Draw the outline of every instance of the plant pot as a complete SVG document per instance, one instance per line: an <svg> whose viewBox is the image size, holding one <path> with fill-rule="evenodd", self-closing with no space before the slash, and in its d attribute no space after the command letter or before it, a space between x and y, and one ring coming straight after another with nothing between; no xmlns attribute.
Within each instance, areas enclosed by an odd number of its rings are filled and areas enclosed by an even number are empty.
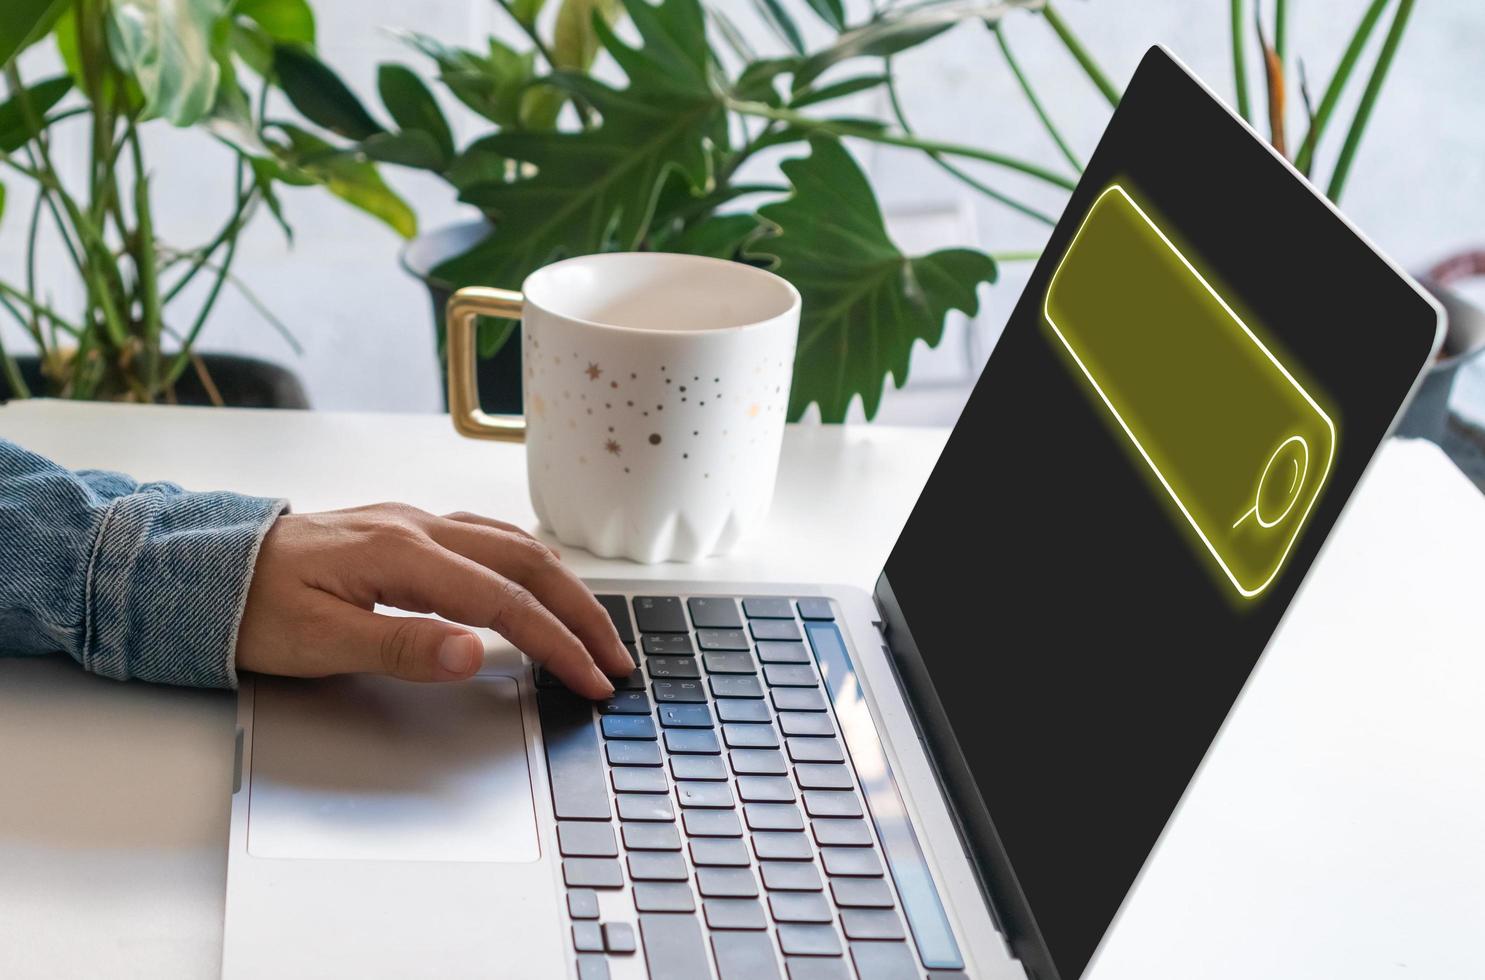
<svg viewBox="0 0 1485 980"><path fill-rule="evenodd" d="M302 383L293 372L282 366L255 358L226 354L202 353L201 358L224 403L229 407L308 409L310 404ZM175 385L176 404L202 406L214 404L195 371L187 369ZM22 376L34 395L44 395L48 390L47 382L41 373L39 359L33 355L19 355L16 360ZM0 373L0 402L13 396L8 383Z"/></svg>
<svg viewBox="0 0 1485 980"><path fill-rule="evenodd" d="M440 377L447 404L447 372L444 342L444 316L448 300L459 286L436 277L433 271L444 262L467 251L493 232L492 226L482 218L447 226L419 236L404 246L401 258L404 269L421 281L429 291L436 334ZM491 358L479 358L476 369L482 410L492 413L515 414L522 411L522 379L521 346L514 334Z"/></svg>
<svg viewBox="0 0 1485 980"><path fill-rule="evenodd" d="M1443 305L1447 318L1446 336L1436 359L1428 369L1420 386L1396 430L1398 435L1428 439L1441 444L1445 441L1450 416L1449 403L1454 384L1461 368L1476 357L1485 356L1485 311L1461 296L1451 285L1469 278L1485 275L1485 251L1464 253L1444 261L1419 278L1419 282Z"/></svg>

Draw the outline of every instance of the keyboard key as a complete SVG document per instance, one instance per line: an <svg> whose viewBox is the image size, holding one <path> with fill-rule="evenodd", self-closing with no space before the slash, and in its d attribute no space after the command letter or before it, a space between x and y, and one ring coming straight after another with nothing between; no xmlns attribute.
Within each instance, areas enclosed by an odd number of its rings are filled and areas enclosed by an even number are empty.
<svg viewBox="0 0 1485 980"><path fill-rule="evenodd" d="M673 754L713 755L721 754L721 747L715 732L711 730L675 729L665 731L665 743L667 751Z"/></svg>
<svg viewBox="0 0 1485 980"><path fill-rule="evenodd" d="M610 770L611 779L615 793L667 793L670 787L663 770L654 768L621 767Z"/></svg>
<svg viewBox="0 0 1485 980"><path fill-rule="evenodd" d="M660 597L638 596L633 601L635 620L640 633L688 633L689 627L679 599L674 597Z"/></svg>
<svg viewBox="0 0 1485 980"><path fill-rule="evenodd" d="M646 684L644 673L636 667L634 671L622 678L610 678L615 686L616 690L631 690L644 691Z"/></svg>
<svg viewBox="0 0 1485 980"><path fill-rule="evenodd" d="M628 855L627 862L631 879L638 881L688 881L689 873L685 858L678 852L652 851L636 851Z"/></svg>
<svg viewBox="0 0 1485 980"><path fill-rule="evenodd" d="M622 887L623 881L621 866L617 860L598 858L566 858L562 861L564 881L567 886L577 888L605 888Z"/></svg>
<svg viewBox="0 0 1485 980"><path fill-rule="evenodd" d="M641 647L647 656L694 657L695 652L688 634L683 633L675 634L655 634L647 633L642 636Z"/></svg>
<svg viewBox="0 0 1485 980"><path fill-rule="evenodd" d="M674 824L660 823L627 823L622 825L621 831L626 849L637 851L679 851L681 847L680 835Z"/></svg>
<svg viewBox="0 0 1485 980"><path fill-rule="evenodd" d="M639 925L647 962L650 980L695 980L711 976L710 962L700 926L693 915L640 915Z"/></svg>
<svg viewBox="0 0 1485 980"><path fill-rule="evenodd" d="M914 956L905 943L889 942L851 942L850 947L851 956L861 980L903 980L920 976Z"/></svg>
<svg viewBox="0 0 1485 980"><path fill-rule="evenodd" d="M709 808L734 808L736 803L731 789L726 782L677 781L676 786L677 797L682 807Z"/></svg>
<svg viewBox="0 0 1485 980"><path fill-rule="evenodd" d="M712 936L711 941L716 960L720 980L780 980L774 946L767 934L755 932L722 932Z"/></svg>
<svg viewBox="0 0 1485 980"><path fill-rule="evenodd" d="M814 737L810 738L787 738L787 746L790 759L795 762L822 763L844 763L844 755L842 747L836 739Z"/></svg>
<svg viewBox="0 0 1485 980"><path fill-rule="evenodd" d="M742 625L741 619L738 613L736 601L730 598L694 597L687 600L693 623L698 631L705 629L740 629Z"/></svg>
<svg viewBox="0 0 1485 980"><path fill-rule="evenodd" d="M839 940L833 927L829 925L812 925L791 924L777 926L777 935L781 949L787 955L840 956L842 952Z"/></svg>
<svg viewBox="0 0 1485 980"><path fill-rule="evenodd" d="M763 669L765 680L772 687L817 687L819 682L813 668L808 665L780 664L766 664Z"/></svg>
<svg viewBox="0 0 1485 980"><path fill-rule="evenodd" d="M754 639L761 641L801 641L801 634L797 625L792 619L785 620L750 620L749 627Z"/></svg>
<svg viewBox="0 0 1485 980"><path fill-rule="evenodd" d="M803 818L795 804L748 803L743 806L747 823L750 829L756 831L800 831L804 829Z"/></svg>
<svg viewBox="0 0 1485 980"><path fill-rule="evenodd" d="M652 718L640 715L609 715L601 718L601 726L604 737L612 739L628 739L653 740L657 738L656 729Z"/></svg>
<svg viewBox="0 0 1485 980"><path fill-rule="evenodd" d="M779 711L791 711L822 712L826 710L826 703L819 689L791 688L776 688L771 691L771 698L775 708Z"/></svg>
<svg viewBox="0 0 1485 980"><path fill-rule="evenodd" d="M739 776L737 780L739 797L746 802L774 802L791 803L795 801L794 787L787 778L774 776Z"/></svg>
<svg viewBox="0 0 1485 980"><path fill-rule="evenodd" d="M599 906L596 892L588 889L572 889L567 894L567 904L571 918L582 920L593 920L599 917Z"/></svg>
<svg viewBox="0 0 1485 980"><path fill-rule="evenodd" d="M724 722L751 723L766 723L770 721L771 715L768 706L761 701L737 700L724 700L716 703L718 717Z"/></svg>
<svg viewBox="0 0 1485 980"><path fill-rule="evenodd" d="M558 819L609 819L611 812L604 780L604 769L590 703L562 691L539 691L537 695L538 715L542 732L555 814Z"/></svg>
<svg viewBox="0 0 1485 980"><path fill-rule="evenodd" d="M618 853L617 841L610 825L606 823L582 822L559 822L557 826L560 854L564 857L616 857Z"/></svg>
<svg viewBox="0 0 1485 980"><path fill-rule="evenodd" d="M780 728L786 736L802 736L817 737L834 735L834 729L830 719L826 714L804 712L782 711L777 716Z"/></svg>
<svg viewBox="0 0 1485 980"><path fill-rule="evenodd" d="M906 938L901 921L896 912L891 910L846 909L841 914L842 929L849 940L901 940Z"/></svg>
<svg viewBox="0 0 1485 980"><path fill-rule="evenodd" d="M789 980L853 980L847 967L841 959L829 958L788 957L785 962Z"/></svg>
<svg viewBox="0 0 1485 980"><path fill-rule="evenodd" d="M707 899L702 903L707 924L711 929L722 930L765 930L767 923L762 907L757 901L748 899Z"/></svg>
<svg viewBox="0 0 1485 980"><path fill-rule="evenodd" d="M718 699L737 698L761 699L764 695L763 690L756 676L742 675L715 675L709 678L709 683L713 696Z"/></svg>
<svg viewBox="0 0 1485 980"><path fill-rule="evenodd" d="M843 765L815 764L799 764L794 767L795 777L803 790L821 789L851 789L853 782L849 769Z"/></svg>
<svg viewBox="0 0 1485 980"><path fill-rule="evenodd" d="M657 708L661 725L668 728L712 728L715 724L709 708L703 704L662 704Z"/></svg>
<svg viewBox="0 0 1485 980"><path fill-rule="evenodd" d="M631 644L635 639L625 598L617 595L599 595L595 597L608 613L622 641Z"/></svg>
<svg viewBox="0 0 1485 980"><path fill-rule="evenodd" d="M700 669L694 657L682 656L651 656L646 662L646 668L651 679L700 678Z"/></svg>
<svg viewBox="0 0 1485 980"><path fill-rule="evenodd" d="M804 892L777 892L767 896L770 912L775 921L786 923L829 923L833 921L832 911L829 903L821 894Z"/></svg>
<svg viewBox="0 0 1485 980"><path fill-rule="evenodd" d="M881 877L883 873L882 865L874 850L858 848L836 847L822 847L820 851L822 862L827 873L833 877Z"/></svg>
<svg viewBox="0 0 1485 980"><path fill-rule="evenodd" d="M706 898L749 898L758 896L758 888L752 872L749 868L728 868L708 867L698 869L696 874L698 887L701 895Z"/></svg>
<svg viewBox="0 0 1485 980"><path fill-rule="evenodd" d="M724 739L729 748L778 748L780 744L778 737L771 725L730 723L723 726Z"/></svg>
<svg viewBox="0 0 1485 980"><path fill-rule="evenodd" d="M864 820L854 819L818 819L811 822L815 840L822 846L869 846L874 842L868 826Z"/></svg>
<svg viewBox="0 0 1485 980"><path fill-rule="evenodd" d="M652 685L655 698L658 702L705 703L707 699L700 680L655 680Z"/></svg>
<svg viewBox="0 0 1485 980"><path fill-rule="evenodd" d="M615 796L620 819L630 821L673 821L675 817L670 797L661 795L621 794Z"/></svg>
<svg viewBox="0 0 1485 980"><path fill-rule="evenodd" d="M787 769L783 756L779 751L770 749L732 749L729 754L733 771L739 775L785 775Z"/></svg>
<svg viewBox="0 0 1485 980"><path fill-rule="evenodd" d="M797 606L800 618L809 621L830 621L836 619L829 599L812 597L797 599Z"/></svg>
<svg viewBox="0 0 1485 980"><path fill-rule="evenodd" d="M837 905L843 908L892 908L894 903L890 888L884 880L863 878L838 878L832 880L830 884L832 894Z"/></svg>
<svg viewBox="0 0 1485 980"><path fill-rule="evenodd" d="M572 933L574 949L579 952L603 952L603 941L602 930L597 922L579 921L572 924Z"/></svg>
<svg viewBox="0 0 1485 980"><path fill-rule="evenodd" d="M669 761L672 774L676 780L692 780L723 781L727 780L727 768L719 756L672 756Z"/></svg>
<svg viewBox="0 0 1485 980"><path fill-rule="evenodd" d="M659 748L654 742L613 740L605 743L605 752L610 766L659 766L663 763Z"/></svg>
<svg viewBox="0 0 1485 980"><path fill-rule="evenodd" d="M863 817L863 812L855 793L830 791L805 791L802 795L806 811L813 817Z"/></svg>
<svg viewBox="0 0 1485 980"><path fill-rule="evenodd" d="M810 860L814 855L808 839L802 832L755 832L751 838L753 848L759 860Z"/></svg>
<svg viewBox="0 0 1485 980"><path fill-rule="evenodd" d="M651 707L649 697L642 691L617 691L612 697L596 705L604 715L650 715Z"/></svg>
<svg viewBox="0 0 1485 980"><path fill-rule="evenodd" d="M759 660L764 663L791 664L808 664L813 660L803 642L765 641L756 644L756 651Z"/></svg>
<svg viewBox="0 0 1485 980"><path fill-rule="evenodd" d="M577 957L578 980L610 980L610 974L606 957L595 954L586 954Z"/></svg>
<svg viewBox="0 0 1485 980"><path fill-rule="evenodd" d="M698 629L696 633L697 646L704 651L749 651L749 644L746 634L740 629Z"/></svg>
<svg viewBox="0 0 1485 980"><path fill-rule="evenodd" d="M694 837L740 838L742 834L741 824L736 813L732 811L720 810L689 809L682 812L682 820L688 835Z"/></svg>
<svg viewBox="0 0 1485 980"><path fill-rule="evenodd" d="M751 861L747 847L741 840L727 839L695 839L689 844L692 861L697 867L750 867Z"/></svg>
<svg viewBox="0 0 1485 980"><path fill-rule="evenodd" d="M603 938L605 950L613 954L627 954L634 953L637 948L636 939L633 927L627 923L619 922L603 923Z"/></svg>
<svg viewBox="0 0 1485 980"><path fill-rule="evenodd" d="M690 912L695 910L695 901L689 884L682 882L640 882L633 885L633 891L636 910L640 912ZM643 931L645 917L641 915L641 928ZM655 956L654 951L648 951L651 957ZM647 952L650 944L646 939ZM707 974L696 974L703 977Z"/></svg>
<svg viewBox="0 0 1485 980"><path fill-rule="evenodd" d="M705 652L703 656L704 666L709 674L757 674L757 668L750 654L743 652Z"/></svg>
<svg viewBox="0 0 1485 980"><path fill-rule="evenodd" d="M824 888L818 872L812 863L794 862L762 862L759 867L765 887L772 891L808 891L819 892Z"/></svg>
<svg viewBox="0 0 1485 980"><path fill-rule="evenodd" d="M794 615L791 605L788 599L780 597L755 597L743 599L743 608L749 619L779 619L792 620Z"/></svg>

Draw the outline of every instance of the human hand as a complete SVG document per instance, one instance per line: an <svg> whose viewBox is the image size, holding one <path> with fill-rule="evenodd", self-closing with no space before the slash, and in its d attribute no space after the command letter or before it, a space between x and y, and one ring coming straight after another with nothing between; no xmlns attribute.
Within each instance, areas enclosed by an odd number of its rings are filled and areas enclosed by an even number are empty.
<svg viewBox="0 0 1485 980"><path fill-rule="evenodd" d="M470 678L481 666L483 646L478 636L454 624L424 617L385 616L372 612L375 603L496 630L576 692L595 699L610 696L614 687L605 675L627 676L635 667L603 607L548 547L512 525L464 512L437 517L403 504L381 504L349 510L281 516L265 537L258 556L238 634L236 665L241 670L306 677L355 672L383 673L415 681L448 681Z"/></svg>

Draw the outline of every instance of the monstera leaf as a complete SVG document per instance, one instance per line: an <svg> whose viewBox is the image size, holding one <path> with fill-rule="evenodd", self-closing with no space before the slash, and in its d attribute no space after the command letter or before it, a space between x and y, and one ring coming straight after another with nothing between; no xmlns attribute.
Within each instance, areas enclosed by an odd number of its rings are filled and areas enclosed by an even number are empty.
<svg viewBox="0 0 1485 980"><path fill-rule="evenodd" d="M977 285L995 281L997 268L990 257L969 249L947 249L914 259L903 255L888 237L880 210L867 179L845 148L833 138L817 137L810 141L810 155L781 164L794 192L787 199L761 207L758 214L774 227L751 247L751 254L774 261L774 269L802 293L803 306L789 410L790 420L797 420L811 402L818 402L825 422L843 421L853 396L860 394L867 418L875 417L888 373L899 388L906 382L913 343L920 338L932 347L941 340L945 316L953 308L972 316L978 310Z"/></svg>
<svg viewBox="0 0 1485 980"><path fill-rule="evenodd" d="M641 46L631 48L616 36L601 16L592 20L599 39L628 77L628 87L621 92L587 76L557 75L548 80L580 96L602 116L598 127L574 133L504 132L479 141L470 149L534 166L535 174L514 181L474 184L461 193L461 200L477 205L495 222L495 231L471 252L447 262L434 273L451 282L516 287L531 270L561 256L637 247L648 230L662 186L671 174L679 175L695 194L706 190L712 179L713 148L725 145L727 134L721 97L709 84L713 67L698 0L667 0L656 6L645 0L625 0L626 12L641 36Z"/></svg>

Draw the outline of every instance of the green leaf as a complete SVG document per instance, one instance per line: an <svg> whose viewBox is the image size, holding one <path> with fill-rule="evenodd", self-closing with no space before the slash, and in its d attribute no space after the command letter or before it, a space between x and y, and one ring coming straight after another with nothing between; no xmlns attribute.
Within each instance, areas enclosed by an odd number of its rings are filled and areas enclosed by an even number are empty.
<svg viewBox="0 0 1485 980"><path fill-rule="evenodd" d="M4 184L0 182L0 221L3 221L6 201L6 188Z"/></svg>
<svg viewBox="0 0 1485 980"><path fill-rule="evenodd" d="M805 0L809 7L828 25L837 31L843 31L845 27L845 14L841 0Z"/></svg>
<svg viewBox="0 0 1485 980"><path fill-rule="evenodd" d="M460 193L477 185L503 182L507 176L507 161L505 157L482 150L475 146L458 155L442 176Z"/></svg>
<svg viewBox="0 0 1485 980"><path fill-rule="evenodd" d="M290 169L285 176L292 176L295 170L301 171L326 187L331 193L357 208L383 221L405 238L411 238L417 234L417 219L408 205L384 183L373 164L342 152L313 134L292 125L277 124L277 128L289 139L289 146L280 150L284 153L284 162Z"/></svg>
<svg viewBox="0 0 1485 980"><path fill-rule="evenodd" d="M233 10L234 15L253 21L273 42L299 44L312 47L316 42L316 25L314 13L307 0L236 0Z"/></svg>
<svg viewBox="0 0 1485 980"><path fill-rule="evenodd" d="M751 255L772 259L777 272L801 290L803 305L788 417L797 421L811 402L818 402L825 422L843 421L853 397L860 394L867 419L875 417L888 374L899 388L906 382L913 343L919 339L934 347L942 338L944 319L951 308L972 316L978 311L977 285L995 281L996 265L987 255L967 249L948 249L917 258L905 257L890 239L868 179L842 145L832 138L816 137L810 140L810 156L786 161L781 166L795 190L788 199L759 208L759 215L773 226L773 232L749 246Z"/></svg>
<svg viewBox="0 0 1485 980"><path fill-rule="evenodd" d="M660 251L698 255L732 260L738 258L745 243L759 232L761 224L754 214L739 213L737 214L713 215L693 224L674 237L667 239L660 247Z"/></svg>
<svg viewBox="0 0 1485 980"><path fill-rule="evenodd" d="M393 119L404 132L415 132L428 136L437 151L439 162L431 169L444 169L453 158L455 151L453 135L445 117L432 94L424 84L410 69L400 65L384 64L378 68L378 87L382 102Z"/></svg>
<svg viewBox="0 0 1485 980"><path fill-rule="evenodd" d="M547 0L510 0L509 5L511 12L519 22L529 27L534 25Z"/></svg>
<svg viewBox="0 0 1485 980"><path fill-rule="evenodd" d="M7 66L13 57L30 45L46 35L63 12L71 6L72 0L5 0L0 5L0 68Z"/></svg>
<svg viewBox="0 0 1485 980"><path fill-rule="evenodd" d="M776 80L780 75L794 73L801 63L801 59L796 57L762 59L749 63L733 84L733 95L740 99L763 102L773 106L783 106L783 100L776 86Z"/></svg>
<svg viewBox="0 0 1485 980"><path fill-rule="evenodd" d="M403 35L407 43L434 60L440 70L440 79L454 96L474 112L504 128L520 128L523 96L534 76L534 53L519 54L494 38L488 40L488 55L479 55L467 50L449 47L431 38L416 33Z"/></svg>
<svg viewBox="0 0 1485 980"><path fill-rule="evenodd" d="M438 172L447 165L448 159L443 150L427 132L409 130L397 133L385 133L375 134L359 144L358 149L370 160Z"/></svg>
<svg viewBox="0 0 1485 980"><path fill-rule="evenodd" d="M890 76L880 74L850 78L796 94L789 106L796 109L845 97L875 88L885 84Z"/></svg>
<svg viewBox="0 0 1485 980"><path fill-rule="evenodd" d="M513 181L475 185L463 193L460 200L480 206L498 226L496 232L470 252L443 265L437 274L451 282L515 287L532 270L559 256L638 247L649 229L661 187L670 174L677 174L695 195L704 192L712 182L713 150L727 144L726 118L720 95L709 84L715 67L706 41L704 20L697 0L666 0L657 6L645 0L625 0L626 9L641 37L641 45L631 49L600 19L594 20L601 42L629 78L629 86L621 92L585 75L555 75L549 80L583 96L602 116L601 126L575 133L501 133L477 142L472 149L534 165L536 173Z"/></svg>
<svg viewBox="0 0 1485 980"><path fill-rule="evenodd" d="M221 71L212 50L212 40L220 20L226 15L226 0L113 0L109 7L108 44L115 61L136 81L144 98L146 117L160 117L180 127L192 125L207 115L214 105Z"/></svg>
<svg viewBox="0 0 1485 980"><path fill-rule="evenodd" d="M28 125L27 116L17 95L0 104L0 152L9 153L16 151L37 135L38 130ZM72 90L72 79L67 76L60 76L37 83L27 89L27 99L33 118L41 121L44 127L46 114Z"/></svg>
<svg viewBox="0 0 1485 980"><path fill-rule="evenodd" d="M340 78L326 65L306 49L298 45L276 44L274 48L274 72L279 86L295 107L306 119L332 132L350 139L363 140L384 131Z"/></svg>
<svg viewBox="0 0 1485 980"><path fill-rule="evenodd" d="M778 0L753 0L758 13L788 47L796 53L802 55L806 51L802 36L797 26Z"/></svg>
<svg viewBox="0 0 1485 980"><path fill-rule="evenodd" d="M592 65L601 46L594 25L595 15L603 18L607 24L613 25L624 10L619 0L563 0L556 20L552 50L555 69L586 72Z"/></svg>

